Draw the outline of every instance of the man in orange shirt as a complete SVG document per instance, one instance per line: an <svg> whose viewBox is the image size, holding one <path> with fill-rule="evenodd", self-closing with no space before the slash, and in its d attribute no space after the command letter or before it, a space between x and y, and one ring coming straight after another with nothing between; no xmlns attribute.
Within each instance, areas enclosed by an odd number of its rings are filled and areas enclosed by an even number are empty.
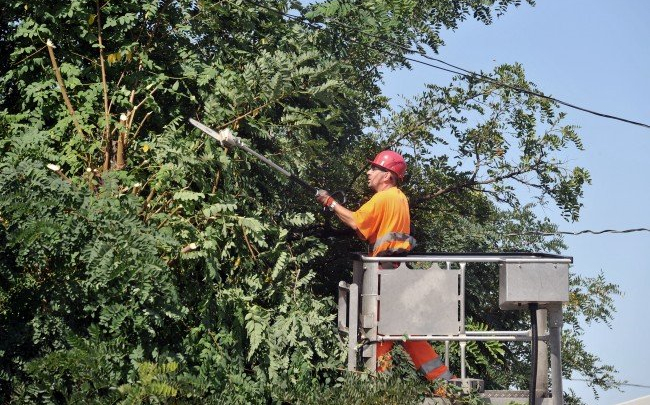
<svg viewBox="0 0 650 405"><path fill-rule="evenodd" d="M317 200L334 212L341 221L357 232L359 237L371 244L372 256L403 256L415 246L415 240L410 234L410 217L408 200L398 187L406 172L406 164L402 156L395 152L386 150L379 153L373 161L369 161L371 166L367 173L369 187L375 191L373 197L355 212L348 210L331 197L326 191L322 190L318 193ZM448 380L453 377L430 344L424 341L407 341L402 343L418 370L429 380L441 378ZM387 341L377 344L377 371L385 371L390 365L390 351L394 342Z"/></svg>

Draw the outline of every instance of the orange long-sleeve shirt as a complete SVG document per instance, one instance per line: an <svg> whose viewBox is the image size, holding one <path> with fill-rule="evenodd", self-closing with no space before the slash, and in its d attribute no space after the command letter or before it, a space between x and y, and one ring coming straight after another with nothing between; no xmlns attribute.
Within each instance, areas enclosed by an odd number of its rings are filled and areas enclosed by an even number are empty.
<svg viewBox="0 0 650 405"><path fill-rule="evenodd" d="M370 200L353 213L359 235L363 239L368 241L372 246L372 255L376 256L390 252L406 252L413 248L415 241L409 236L410 230L410 217L408 199L397 187L392 187L385 190L377 192Z"/></svg>

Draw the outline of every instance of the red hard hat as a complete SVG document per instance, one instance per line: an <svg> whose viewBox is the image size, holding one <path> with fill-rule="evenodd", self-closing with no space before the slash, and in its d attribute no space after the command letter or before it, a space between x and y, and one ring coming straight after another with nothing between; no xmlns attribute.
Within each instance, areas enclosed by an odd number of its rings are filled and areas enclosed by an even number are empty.
<svg viewBox="0 0 650 405"><path fill-rule="evenodd" d="M368 160L373 166L377 166L382 168L388 170L396 175L401 182L404 178L407 167L405 162L402 156L395 152L389 150L385 150L376 155L373 161Z"/></svg>

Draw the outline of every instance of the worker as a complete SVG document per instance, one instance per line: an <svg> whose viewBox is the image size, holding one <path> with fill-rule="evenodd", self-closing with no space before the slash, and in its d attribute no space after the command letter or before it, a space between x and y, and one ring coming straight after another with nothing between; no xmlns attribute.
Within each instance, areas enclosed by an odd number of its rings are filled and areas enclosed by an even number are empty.
<svg viewBox="0 0 650 405"><path fill-rule="evenodd" d="M403 256L415 246L415 240L410 234L410 217L408 201L406 197L398 187L404 179L407 166L402 156L394 151L385 150L379 153L372 161L368 160L370 167L367 173L368 185L375 193L371 199L354 212L344 207L324 190L320 190L316 197L319 202L332 211L346 225L356 231L358 236L369 243L372 256ZM416 369L429 380L443 379L448 380L453 377L431 345L425 341L406 341L402 343L414 363ZM392 365L390 351L393 345L393 341L382 341L377 344L377 371L384 371Z"/></svg>

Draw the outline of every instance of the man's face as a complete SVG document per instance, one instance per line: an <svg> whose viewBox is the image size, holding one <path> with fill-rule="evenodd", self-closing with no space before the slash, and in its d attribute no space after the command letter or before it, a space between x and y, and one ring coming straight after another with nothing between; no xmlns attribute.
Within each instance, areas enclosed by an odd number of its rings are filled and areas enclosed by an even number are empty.
<svg viewBox="0 0 650 405"><path fill-rule="evenodd" d="M387 180L387 176L390 176L390 174L382 169L371 165L367 173L368 181L368 185L372 190L378 191L381 185Z"/></svg>

